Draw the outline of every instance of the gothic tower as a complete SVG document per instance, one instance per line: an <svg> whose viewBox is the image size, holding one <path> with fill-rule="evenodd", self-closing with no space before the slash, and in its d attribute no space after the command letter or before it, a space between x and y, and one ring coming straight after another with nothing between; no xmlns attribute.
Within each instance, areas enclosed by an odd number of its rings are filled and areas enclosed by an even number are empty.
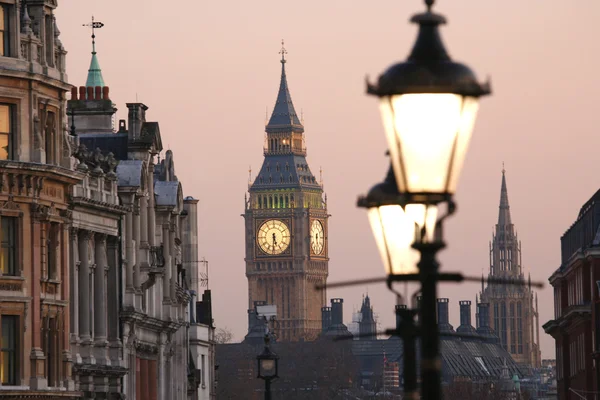
<svg viewBox="0 0 600 400"><path fill-rule="evenodd" d="M490 325L498 336L500 343L511 355L517 363L534 367L539 367L541 362L541 355L539 345L538 313L530 283L526 285L521 262L521 245L511 219L505 173L503 168L498 221L490 248L490 264L489 277L498 278L511 278L519 281L521 285L489 284L485 289L482 281L481 303L489 303L489 311Z"/></svg>
<svg viewBox="0 0 600 400"><path fill-rule="evenodd" d="M300 340L311 340L317 337L321 330L321 307L326 303L326 293L316 289L315 284L325 284L328 273L328 218L326 202L321 184L316 180L307 163L304 133L304 128L296 113L288 87L285 68L285 49L282 48L282 68L280 85L275 106L265 131L264 161L259 173L249 188L249 197L245 201L246 273L248 280L248 304L250 310L258 300L277 306L276 331L279 340L291 341Z"/></svg>

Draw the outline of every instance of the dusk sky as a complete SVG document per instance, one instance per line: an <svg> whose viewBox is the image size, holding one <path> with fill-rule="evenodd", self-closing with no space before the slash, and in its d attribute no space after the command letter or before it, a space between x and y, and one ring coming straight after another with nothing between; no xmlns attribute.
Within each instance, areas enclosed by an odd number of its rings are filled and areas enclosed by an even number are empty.
<svg viewBox="0 0 600 400"><path fill-rule="evenodd" d="M200 255L209 261L215 325L231 329L237 341L242 340L247 328L247 286L244 257L244 194L247 190L249 165L254 176L262 164L265 112L273 108L280 80L280 40L286 39L288 81L296 111L303 110L309 166L317 178L322 166L329 213L329 282L383 276L384 272L364 210L356 208L356 198L382 179L387 169L386 144L376 99L365 94L365 75L373 80L391 64L405 59L416 38L416 26L407 22L411 15L424 9L422 0L383 0L372 2L305 0L301 2L249 1L61 0L57 12L57 21L68 56L67 62L70 84L84 85L91 56L90 30L81 26L94 16L106 26L97 31L97 51L104 79L119 110L116 118L127 118L126 102L140 101L148 105L147 119L160 122L163 146L173 149L177 176L183 182L184 194L199 198ZM600 60L598 53L600 2L595 0L507 1L438 0L434 9L450 21L441 31L451 57L470 66L482 81L491 76L493 95L483 99L457 192L458 213L445 225L448 248L439 255L443 270L479 276L489 269L489 243L498 215L502 162L505 166L512 217L522 243L523 271L547 285L539 294L542 358L554 358L554 342L541 328L553 315L553 293L546 279L560 266L560 237L576 218L580 207L600 186L598 171ZM394 298L382 284L331 290L327 296L345 299L345 321L349 321L367 289L383 329L394 325ZM458 300L474 300L479 284L443 284L440 296L449 297L451 324L459 325Z"/></svg>

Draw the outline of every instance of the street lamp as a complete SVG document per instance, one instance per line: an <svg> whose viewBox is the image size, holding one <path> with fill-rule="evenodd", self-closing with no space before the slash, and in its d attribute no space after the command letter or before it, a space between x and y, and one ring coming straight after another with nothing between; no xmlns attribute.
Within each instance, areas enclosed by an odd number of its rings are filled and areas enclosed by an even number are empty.
<svg viewBox="0 0 600 400"><path fill-rule="evenodd" d="M435 254L444 247L441 228L442 221L456 209L452 197L455 191L475 121L479 98L491 92L489 83L479 84L474 74L467 66L452 61L445 50L438 29L439 25L446 22L445 18L430 11L435 0L425 0L427 11L413 16L410 21L419 25L417 40L407 60L391 66L379 78L377 84L367 84L367 93L379 96L381 114L391 157L392 171L384 183L374 187L365 198L359 200L359 206L369 207L369 217L388 275L388 285L395 280L420 280L422 300L420 310L422 358L421 365L422 398L428 400L441 399L441 363L439 355L439 336L436 318L437 281L444 275L438 273L439 265ZM398 260L410 253L397 251L406 248L407 238L401 234L411 219L418 225L412 247L419 252L418 275L413 275L411 266L413 257ZM448 213L437 221L437 206L445 201L448 206ZM401 209L408 218L401 218ZM391 184L395 178L396 186Z"/></svg>
<svg viewBox="0 0 600 400"><path fill-rule="evenodd" d="M265 336L265 346L262 353L257 356L258 366L258 378L265 380L265 400L270 400L271 396L270 385L272 380L278 378L278 358L277 354L271 351L269 345L270 342L268 333Z"/></svg>
<svg viewBox="0 0 600 400"><path fill-rule="evenodd" d="M490 85L478 83L474 74L467 66L452 61L445 50L437 27L447 21L443 16L430 12L434 0L425 0L427 11L412 17L410 21L419 25L418 37L410 55L406 61L392 65L379 78L377 84L367 84L367 92L380 97L380 108L398 188L407 198L409 203L435 203L447 200L455 191L478 109L478 98L490 93Z"/></svg>

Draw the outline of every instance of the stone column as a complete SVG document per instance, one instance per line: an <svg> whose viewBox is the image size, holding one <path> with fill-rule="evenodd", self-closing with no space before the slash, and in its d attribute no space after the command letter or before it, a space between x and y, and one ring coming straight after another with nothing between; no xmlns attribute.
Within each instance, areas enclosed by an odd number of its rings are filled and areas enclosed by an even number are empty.
<svg viewBox="0 0 600 400"><path fill-rule="evenodd" d="M163 230L163 250L164 266L163 289L163 295L164 301L168 302L170 298L170 289L171 269L170 236L170 230L169 223L165 223L162 228Z"/></svg>
<svg viewBox="0 0 600 400"><path fill-rule="evenodd" d="M47 387L47 380L44 375L44 364L46 358L42 350L42 344L41 319L42 315L40 286L42 262L41 257L41 222L37 216L39 204L31 204L31 234L30 238L31 268L31 280L33 283L31 293L32 298L31 303L31 314L32 318L31 335L32 336L30 358L30 379L29 383L31 390L45 390Z"/></svg>
<svg viewBox="0 0 600 400"><path fill-rule="evenodd" d="M133 239L133 218L132 211L128 211L125 217L126 221L125 227L126 247L126 290L133 291L134 282L133 279L134 254Z"/></svg>
<svg viewBox="0 0 600 400"><path fill-rule="evenodd" d="M176 234L176 226L173 222L170 227L170 235L168 245L170 249L171 261L171 278L170 297L175 305L177 297L176 294L177 272L177 266L175 250L175 245L174 241Z"/></svg>
<svg viewBox="0 0 600 400"><path fill-rule="evenodd" d="M167 399L166 394L167 394L166 385L166 376L165 353L165 345L167 338L166 333L160 333L159 342L158 361L157 359L158 367L158 378L157 376L158 384L158 394L160 399Z"/></svg>
<svg viewBox="0 0 600 400"><path fill-rule="evenodd" d="M107 262L108 268L106 292L107 290L107 331L110 350L110 360L120 360L120 351L121 345L120 334L119 307L120 309L119 298L121 290L121 285L120 278L121 268L119 268L119 242L117 238L110 236L107 240Z"/></svg>
<svg viewBox="0 0 600 400"><path fill-rule="evenodd" d="M80 262L79 260L78 245L78 228L71 228L69 232L70 234L70 250L71 254L70 261L70 272L71 276L70 285L71 289L70 302L71 326L71 343L77 345L79 341L79 282L78 278Z"/></svg>
<svg viewBox="0 0 600 400"><path fill-rule="evenodd" d="M147 249L149 245L149 241L148 216L149 218L148 211L148 195L146 194L140 197L140 218L141 222L140 233L140 248Z"/></svg>
<svg viewBox="0 0 600 400"><path fill-rule="evenodd" d="M133 238L135 247L134 251L136 257L134 265L134 286L136 291L141 291L141 274L140 267L141 259L140 255L141 249L140 243L141 237L141 229L140 208L139 204L135 204L134 203L133 222ZM139 197L137 202L139 203Z"/></svg>
<svg viewBox="0 0 600 400"><path fill-rule="evenodd" d="M93 233L89 231L80 230L79 243L79 247L80 267L78 279L79 285L79 331L82 347L81 351L84 362L90 362L93 358L90 347L92 343L91 336L91 324L90 317L91 313L90 300L90 291L91 293L90 279L89 244L93 237Z"/></svg>
<svg viewBox="0 0 600 400"><path fill-rule="evenodd" d="M106 239L107 235L103 234L95 234L95 260L96 266L94 280L94 331L95 347L99 349L96 359L101 364L108 364L107 349L108 344L107 337L107 324L106 301L106 275L108 267L107 262L107 256Z"/></svg>
<svg viewBox="0 0 600 400"><path fill-rule="evenodd" d="M148 215L147 218L148 240L150 246L156 246L156 217L155 210L154 187L154 164L150 163L148 171L148 179L147 188L148 194L147 203L147 211Z"/></svg>

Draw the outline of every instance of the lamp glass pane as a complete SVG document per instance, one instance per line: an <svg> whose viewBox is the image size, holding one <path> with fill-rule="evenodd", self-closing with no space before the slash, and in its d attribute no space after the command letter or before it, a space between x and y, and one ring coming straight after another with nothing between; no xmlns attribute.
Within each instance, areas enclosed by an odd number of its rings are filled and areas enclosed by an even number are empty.
<svg viewBox="0 0 600 400"><path fill-rule="evenodd" d="M425 234L424 241L431 242L434 240L435 229L438 213L438 208L436 205L414 204L409 204L405 206L405 211L408 216L415 221L419 228L425 228Z"/></svg>
<svg viewBox="0 0 600 400"><path fill-rule="evenodd" d="M380 109L399 189L401 192L418 193L452 193L457 180L448 178L449 173L458 176L462 162L456 170L453 164L457 154L463 160L465 155L476 112L470 99L467 105L462 96L449 93L425 93L397 95L382 98ZM462 135L465 130L466 136Z"/></svg>
<svg viewBox="0 0 600 400"><path fill-rule="evenodd" d="M419 259L419 253L411 247L414 240L415 230L415 222L404 211L399 205L388 205L384 206L370 208L368 212L369 219L380 254L388 275L398 275L416 273L418 272L417 263Z"/></svg>
<svg viewBox="0 0 600 400"><path fill-rule="evenodd" d="M460 175L472 134L479 106L478 98L473 97L464 97L459 128L452 170L449 181L449 192L454 193L458 183L458 179Z"/></svg>
<svg viewBox="0 0 600 400"><path fill-rule="evenodd" d="M271 375L274 371L275 365L275 360L271 359L261 359L261 367L263 374L267 375Z"/></svg>

